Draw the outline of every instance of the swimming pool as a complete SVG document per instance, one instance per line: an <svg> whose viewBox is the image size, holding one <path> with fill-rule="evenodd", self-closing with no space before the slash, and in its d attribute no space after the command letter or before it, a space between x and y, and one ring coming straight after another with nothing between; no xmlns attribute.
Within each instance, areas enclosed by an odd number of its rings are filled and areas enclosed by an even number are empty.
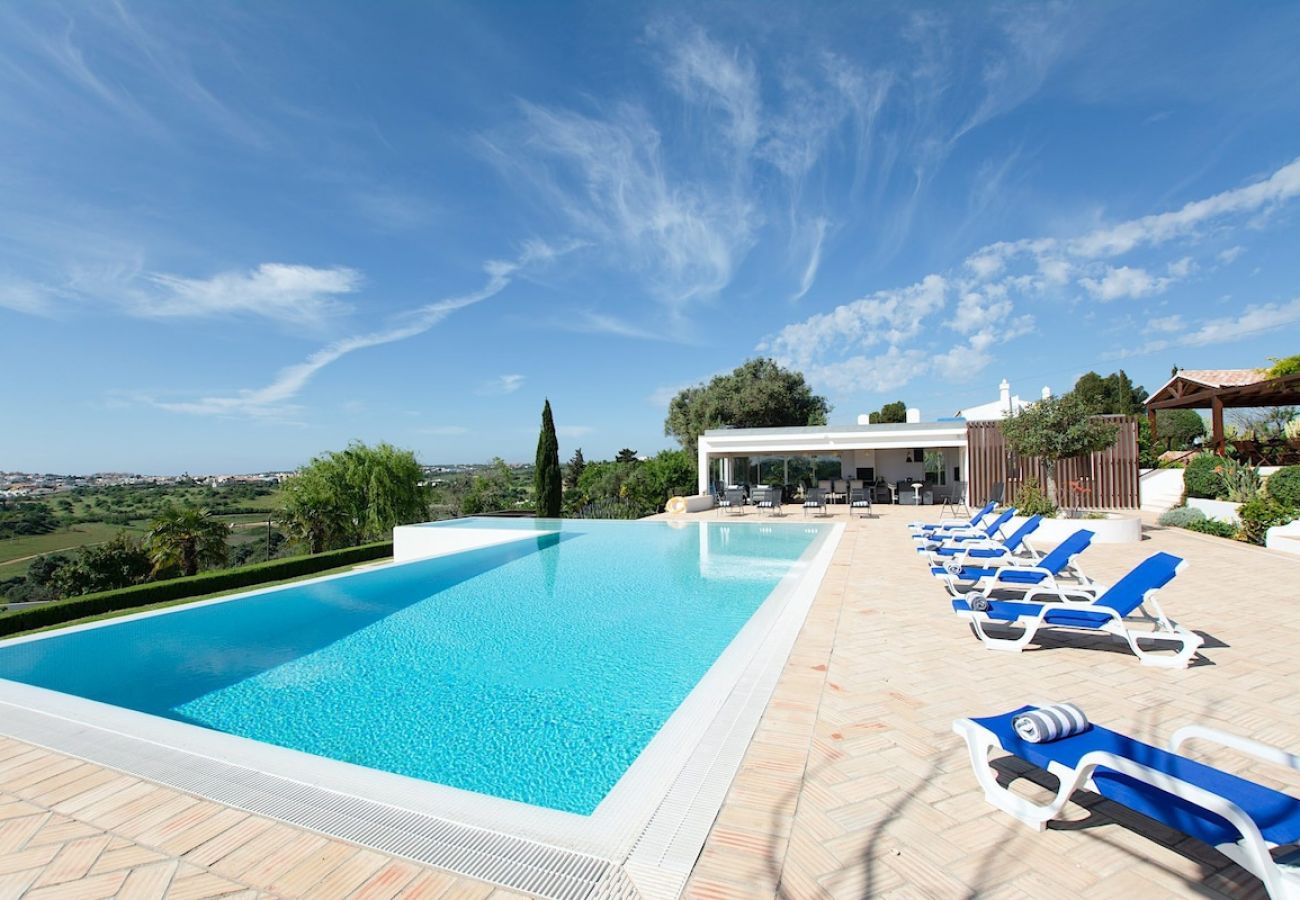
<svg viewBox="0 0 1300 900"><path fill-rule="evenodd" d="M489 546L0 644L0 679L304 754L545 811L527 817L540 822L553 813L598 822L615 795L640 796L681 768L681 746L672 761L646 750L688 706L700 726L734 686L719 682L703 693L706 676L721 682L719 659L736 652L742 630L761 638L780 612L771 602L793 592L838 525L510 520L462 520L430 528L512 534ZM678 722L674 744L691 728ZM632 777L637 765L657 777ZM188 734L187 747L207 746ZM390 789L384 797L414 796Z"/></svg>

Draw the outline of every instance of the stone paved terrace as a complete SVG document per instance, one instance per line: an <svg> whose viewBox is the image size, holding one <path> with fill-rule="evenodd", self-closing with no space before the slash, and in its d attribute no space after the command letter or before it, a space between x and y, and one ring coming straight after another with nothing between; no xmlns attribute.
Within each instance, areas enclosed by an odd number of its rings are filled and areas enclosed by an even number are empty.
<svg viewBox="0 0 1300 900"><path fill-rule="evenodd" d="M1259 883L1204 845L1099 801L1067 808L1069 823L1036 834L986 805L971 773L963 744L949 729L954 717L1003 711L1026 700L1075 700L1096 720L1160 744L1180 725L1199 720L1294 749L1300 746L1300 560L1184 531L1152 529L1140 546L1093 546L1085 557L1090 575L1111 580L1150 553L1163 549L1188 558L1191 567L1161 597L1169 615L1208 636L1203 663L1185 671L1142 668L1123 645L1098 646L1077 638L1053 639L1017 655L986 652L951 611L945 594L914 555L903 522L936 516L937 508L882 507L877 518L853 520L686 889L691 898L1022 897L1263 896ZM514 894L226 807L13 740L0 738L0 897L490 897L501 900ZM1226 752L1203 757L1299 795L1300 778Z"/></svg>

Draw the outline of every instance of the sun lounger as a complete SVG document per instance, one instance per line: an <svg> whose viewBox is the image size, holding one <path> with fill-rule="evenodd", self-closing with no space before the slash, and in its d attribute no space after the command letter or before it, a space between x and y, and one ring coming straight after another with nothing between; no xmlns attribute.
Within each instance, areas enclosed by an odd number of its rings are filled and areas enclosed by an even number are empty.
<svg viewBox="0 0 1300 900"><path fill-rule="evenodd" d="M1042 517L1036 514L1030 517L1004 540L956 540L946 543L933 542L919 546L917 551L927 554L932 564L940 564L949 560L968 562L974 560L989 562L1012 559L1018 552L1025 561L1037 560L1039 554L1027 543L1027 537L1040 526Z"/></svg>
<svg viewBox="0 0 1300 900"><path fill-rule="evenodd" d="M938 543L947 544L971 541L995 541L1003 526L1016 514L1015 507L1009 507L983 527L978 529L949 530L944 532L912 535L922 553L929 545Z"/></svg>
<svg viewBox="0 0 1300 900"><path fill-rule="evenodd" d="M1039 831L1059 815L1075 791L1083 788L1208 844L1259 878L1271 898L1300 898L1300 850L1294 847L1300 839L1300 799L1189 758L1179 752L1190 739L1211 742L1292 770L1300 770L1300 755L1200 725L1189 725L1175 732L1166 750L1089 722L1079 733L1035 744L1016 731L1015 719L1038 708L1027 706L1001 715L957 720L952 729L966 741L975 774L988 802ZM1002 750L1054 775L1060 782L1052 801L1040 804L1013 793L999 782L990 766L990 751ZM1271 848L1291 848L1274 856Z"/></svg>
<svg viewBox="0 0 1300 900"><path fill-rule="evenodd" d="M1081 528L1040 559L1033 561L1008 554L991 558L984 557L977 551L942 560L931 566L931 574L942 579L950 593L955 596L976 592L986 595L1010 591L1025 593L1024 600L1035 603L1043 599L1054 599L1063 601L1094 600L1099 592L1099 587L1086 576L1076 562L1077 557L1090 545L1095 533ZM1062 584L1059 580L1068 571L1077 583Z"/></svg>
<svg viewBox="0 0 1300 900"><path fill-rule="evenodd" d="M1204 639L1199 635L1174 623L1165 616L1154 596L1157 591L1169 583L1186 565L1185 560L1162 551L1148 558L1090 603L1041 603L959 598L952 601L953 610L968 622L987 648L1020 652L1041 629L1064 629L1116 635L1124 639L1143 665L1163 667L1186 667ZM1174 655L1154 654L1140 646L1142 642L1180 645ZM1023 628L1023 633L1016 638L998 637L988 634L989 626L1005 628ZM1127 618L1141 608L1152 627L1138 628Z"/></svg>
<svg viewBox="0 0 1300 900"><path fill-rule="evenodd" d="M977 528L981 520L992 513L997 505L991 501L967 520L934 523L916 522L909 523L909 527L913 533L930 533L938 531L957 530L967 530Z"/></svg>

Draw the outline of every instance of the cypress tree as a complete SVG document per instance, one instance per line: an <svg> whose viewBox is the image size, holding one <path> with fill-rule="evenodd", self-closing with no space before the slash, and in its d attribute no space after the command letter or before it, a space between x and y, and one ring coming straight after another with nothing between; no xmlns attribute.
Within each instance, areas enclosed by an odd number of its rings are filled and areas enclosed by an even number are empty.
<svg viewBox="0 0 1300 900"><path fill-rule="evenodd" d="M536 454L534 483L535 491L536 515L540 517L560 517L562 498L562 474L559 458L558 443L551 409L548 398L544 403L541 426Z"/></svg>

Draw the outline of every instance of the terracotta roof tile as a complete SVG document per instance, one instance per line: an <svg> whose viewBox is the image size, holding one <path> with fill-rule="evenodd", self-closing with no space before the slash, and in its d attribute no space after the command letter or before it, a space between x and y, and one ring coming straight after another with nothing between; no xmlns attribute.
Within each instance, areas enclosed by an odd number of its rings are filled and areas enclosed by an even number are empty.
<svg viewBox="0 0 1300 900"><path fill-rule="evenodd" d="M1230 369L1226 370L1181 370L1177 373L1178 377L1217 387L1238 386L1252 384L1268 380L1267 372L1262 369Z"/></svg>

